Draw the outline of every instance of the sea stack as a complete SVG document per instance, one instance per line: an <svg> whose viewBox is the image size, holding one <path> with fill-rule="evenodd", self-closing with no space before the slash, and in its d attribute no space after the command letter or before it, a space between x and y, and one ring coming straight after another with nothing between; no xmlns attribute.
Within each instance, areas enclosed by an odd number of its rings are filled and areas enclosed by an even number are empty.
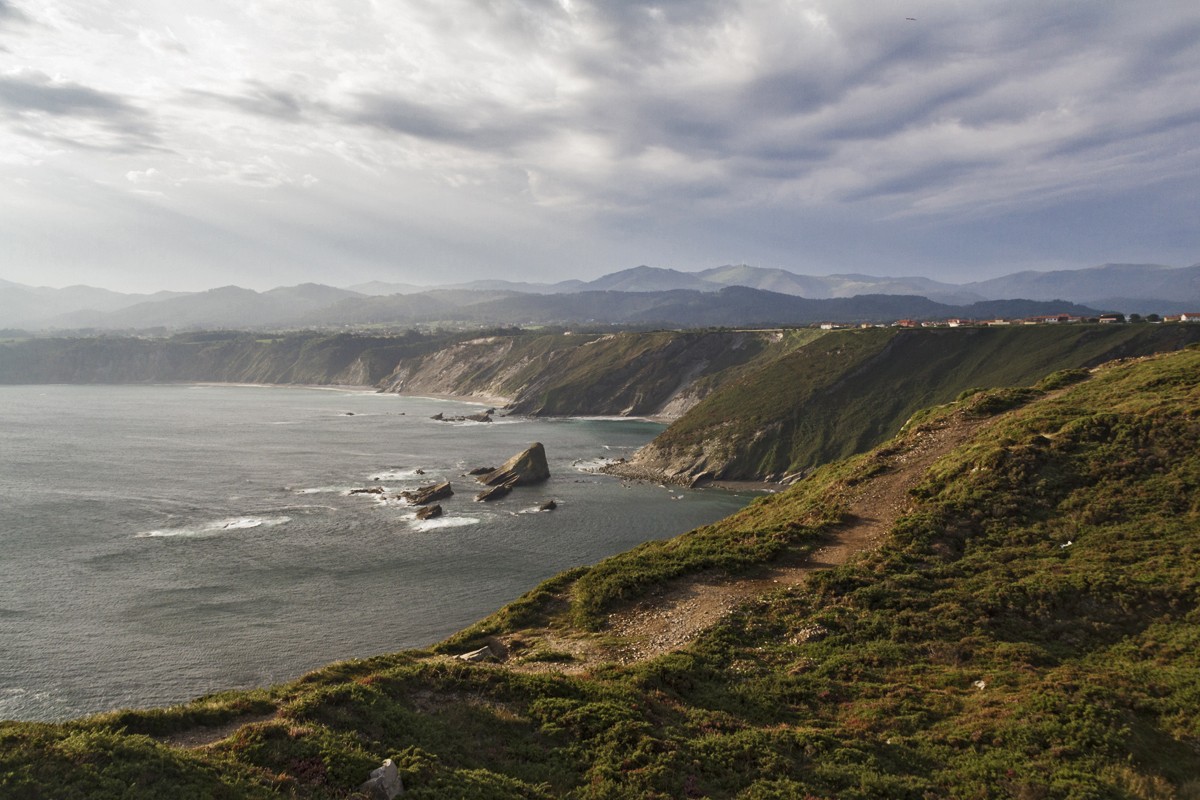
<svg viewBox="0 0 1200 800"><path fill-rule="evenodd" d="M546 481L550 476L544 446L538 442L534 442L527 449L511 458L497 469L477 476L477 481L490 486L504 485L515 486L532 485Z"/></svg>

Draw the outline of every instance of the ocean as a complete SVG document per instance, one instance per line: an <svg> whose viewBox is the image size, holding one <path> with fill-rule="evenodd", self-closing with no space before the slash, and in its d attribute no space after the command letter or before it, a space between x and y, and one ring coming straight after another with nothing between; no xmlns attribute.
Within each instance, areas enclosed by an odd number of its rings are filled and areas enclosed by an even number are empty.
<svg viewBox="0 0 1200 800"><path fill-rule="evenodd" d="M205 385L73 386L0 386L0 719L59 720L120 707L165 705L222 689L269 685L334 661L432 644L490 613L561 570L596 561L648 540L666 538L730 514L752 499L748 494L631 484L589 471L603 460L628 455L663 428L640 420L499 418L493 423L444 423L429 418L479 412L478 404L350 390ZM536 440L545 444L552 476L543 486L518 488L506 499L488 504L472 502L479 486L461 474L476 466L496 466ZM455 486L442 518L421 523L395 493L445 479ZM349 493L366 487L384 487L385 495ZM556 499L557 511L537 512L538 504Z"/></svg>

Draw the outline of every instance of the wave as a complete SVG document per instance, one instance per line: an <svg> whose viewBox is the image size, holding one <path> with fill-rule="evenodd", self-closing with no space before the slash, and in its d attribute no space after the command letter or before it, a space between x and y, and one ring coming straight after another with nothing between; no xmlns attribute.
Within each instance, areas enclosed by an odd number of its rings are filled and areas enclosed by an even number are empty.
<svg viewBox="0 0 1200 800"><path fill-rule="evenodd" d="M408 518L409 525L412 530L424 532L434 530L469 526L481 523L481 518L467 517L449 517L445 516L427 520L417 520L415 515Z"/></svg>
<svg viewBox="0 0 1200 800"><path fill-rule="evenodd" d="M264 527L274 527L291 521L291 517L285 516L266 517L242 516L212 521L195 526L153 530L137 533L134 538L196 538L216 536L224 533Z"/></svg>
<svg viewBox="0 0 1200 800"><path fill-rule="evenodd" d="M428 480L429 476L424 474L418 474L417 468L396 468L386 470L372 474L368 479L372 481L395 481L410 480L418 478L424 478Z"/></svg>
<svg viewBox="0 0 1200 800"><path fill-rule="evenodd" d="M595 473L601 470L601 469L614 463L613 459L605 458L595 458L593 459L578 459L570 465L577 471L584 473Z"/></svg>
<svg viewBox="0 0 1200 800"><path fill-rule="evenodd" d="M286 487L286 491L291 491L299 495L306 495L328 493L344 494L349 492L351 487L345 486L324 486L320 487L297 489Z"/></svg>

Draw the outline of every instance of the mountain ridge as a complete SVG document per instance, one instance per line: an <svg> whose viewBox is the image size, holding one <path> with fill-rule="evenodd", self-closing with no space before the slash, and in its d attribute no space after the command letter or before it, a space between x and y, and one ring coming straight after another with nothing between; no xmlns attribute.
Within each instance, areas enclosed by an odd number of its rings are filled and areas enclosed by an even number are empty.
<svg viewBox="0 0 1200 800"><path fill-rule="evenodd" d="M1181 268L1144 264L1108 264L1082 269L1045 272L1028 271L972 283L952 284L920 277L880 277L851 272L818 277L801 275L782 269L732 265L691 272L644 266L618 271L590 281L573 280L544 284L493 279L431 287L370 282L346 289L311 284L278 288L242 297L234 307L213 309L208 292L190 293L160 292L153 295L129 295L81 286L56 289L23 286L7 281L0 284L0 328L67 329L128 329L149 328L301 326L315 319L327 319L329 324L367 324L353 322L387 307L386 297L434 296L433 292L453 292L459 299L475 293L481 306L490 292L497 301L520 296L543 299L541 318L563 298L586 293L623 292L636 294L681 291L715 294L737 286L798 298L830 301L861 296L917 296L958 310L980 301L1005 299L1053 302L1138 314L1196 311L1200 308L1200 264ZM854 308L832 305L828 314L847 314L833 321L862 321ZM683 323L698 326L714 323L711 318ZM679 319L665 317L646 321L680 323ZM421 323L429 319L429 313L408 318ZM351 309L354 301L373 311ZM576 314L577 319L556 321L578 323L587 319ZM336 319L337 306L345 312L343 319ZM174 301L165 311L158 303ZM437 307L452 315L455 309Z"/></svg>

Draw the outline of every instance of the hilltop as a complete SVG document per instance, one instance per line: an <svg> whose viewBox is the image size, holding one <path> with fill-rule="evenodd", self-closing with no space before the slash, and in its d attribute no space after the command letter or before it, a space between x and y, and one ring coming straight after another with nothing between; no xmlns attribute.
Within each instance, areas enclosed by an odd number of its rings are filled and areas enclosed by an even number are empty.
<svg viewBox="0 0 1200 800"><path fill-rule="evenodd" d="M346 797L385 756L396 760L411 798L519 798L891 798L970 797L1156 798L1200 796L1200 732L1193 709L1200 685L1197 595L1200 579L1200 350L1193 349L1056 373L1030 387L979 391L915 415L894 438L862 455L819 468L786 491L762 498L729 519L556 577L491 617L434 648L336 664L270 690L223 693L170 709L120 712L59 725L0 724L0 787L6 797ZM453 656L486 645L498 661L469 664Z"/></svg>

